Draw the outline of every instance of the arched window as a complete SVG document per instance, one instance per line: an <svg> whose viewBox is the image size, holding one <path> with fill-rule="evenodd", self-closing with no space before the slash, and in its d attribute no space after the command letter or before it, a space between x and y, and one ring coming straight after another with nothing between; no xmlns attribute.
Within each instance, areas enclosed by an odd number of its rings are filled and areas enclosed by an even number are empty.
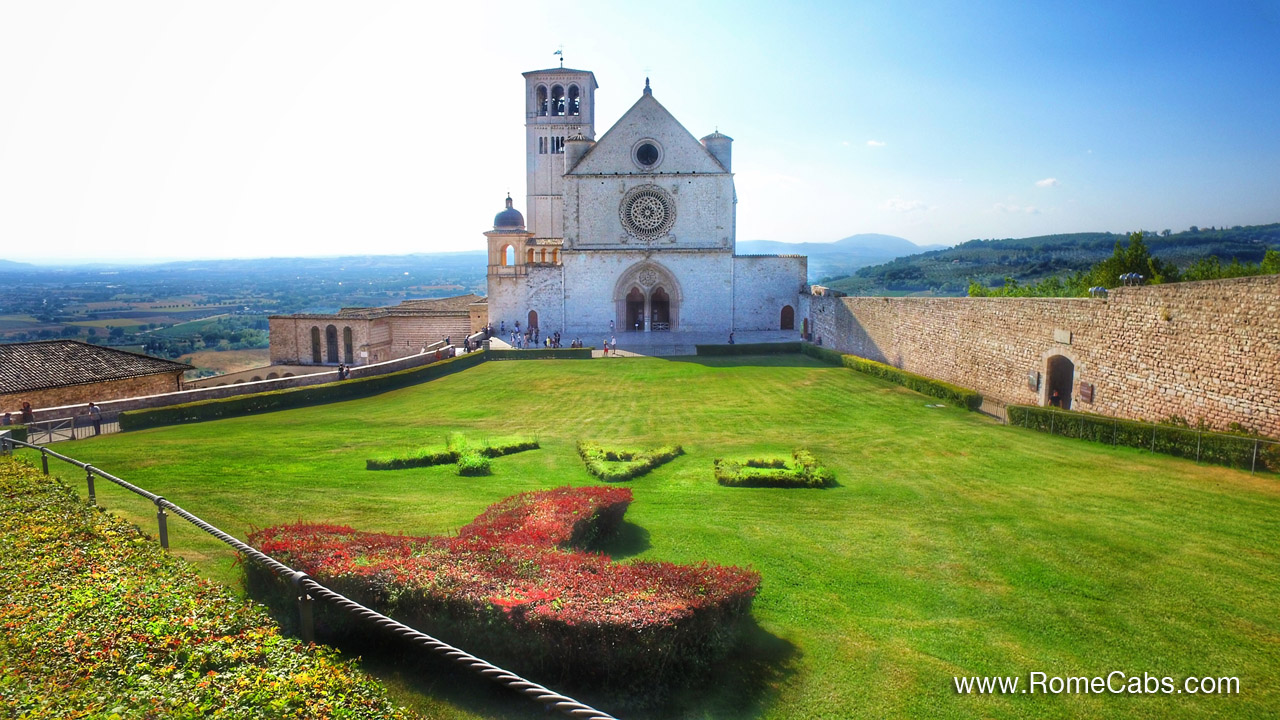
<svg viewBox="0 0 1280 720"><path fill-rule="evenodd" d="M568 114L572 116L576 116L580 115L580 92L577 85L570 85L568 93Z"/></svg>
<svg viewBox="0 0 1280 720"><path fill-rule="evenodd" d="M540 257L539 262L545 263L547 260L546 254L547 252L545 248L540 250Z"/></svg>
<svg viewBox="0 0 1280 720"><path fill-rule="evenodd" d="M328 325L325 331L326 349L326 361L329 363L339 363L338 337L337 328L333 325Z"/></svg>
<svg viewBox="0 0 1280 720"><path fill-rule="evenodd" d="M535 262L535 252L533 248L529 248L527 251L527 255L526 262L531 263Z"/></svg>
<svg viewBox="0 0 1280 720"><path fill-rule="evenodd" d="M350 327L344 327L343 334L343 348L344 362L350 364L354 362L353 349L353 344L352 331Z"/></svg>
<svg viewBox="0 0 1280 720"><path fill-rule="evenodd" d="M311 330L312 360L313 364L318 364L322 362L321 338L320 330L316 325Z"/></svg>
<svg viewBox="0 0 1280 720"><path fill-rule="evenodd" d="M563 86L555 85L551 91L551 115L556 116L565 116L566 106L565 92Z"/></svg>
<svg viewBox="0 0 1280 720"><path fill-rule="evenodd" d="M787 305L781 309L780 326L780 330L794 330L794 307Z"/></svg>
<svg viewBox="0 0 1280 720"><path fill-rule="evenodd" d="M558 248L553 248L552 253L551 262L558 264L559 260L558 255Z"/></svg>
<svg viewBox="0 0 1280 720"><path fill-rule="evenodd" d="M536 93L537 115L542 116L548 116L548 91L546 86L538 86Z"/></svg>
<svg viewBox="0 0 1280 720"><path fill-rule="evenodd" d="M504 266L511 266L515 264L515 252L513 246L508 245L503 248L501 263Z"/></svg>

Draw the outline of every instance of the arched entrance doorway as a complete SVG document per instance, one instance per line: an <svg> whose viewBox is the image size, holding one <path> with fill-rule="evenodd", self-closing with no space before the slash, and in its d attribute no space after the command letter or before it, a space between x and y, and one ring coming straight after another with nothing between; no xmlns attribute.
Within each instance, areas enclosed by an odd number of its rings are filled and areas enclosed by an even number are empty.
<svg viewBox="0 0 1280 720"><path fill-rule="evenodd" d="M780 326L780 330L794 330L794 307L787 305L781 309Z"/></svg>
<svg viewBox="0 0 1280 720"><path fill-rule="evenodd" d="M660 285L654 289L650 297L651 317L651 323L650 330L655 331L667 331L671 330L670 313L670 297Z"/></svg>
<svg viewBox="0 0 1280 720"><path fill-rule="evenodd" d="M1045 388L1045 404L1054 406L1066 410L1070 410L1074 381L1074 363L1068 358L1062 355L1056 355L1048 357Z"/></svg>
<svg viewBox="0 0 1280 720"><path fill-rule="evenodd" d="M615 286L613 297L618 329L631 332L670 331L679 329L682 294L679 283L669 269L651 261L642 261L623 272Z"/></svg>
<svg viewBox="0 0 1280 720"><path fill-rule="evenodd" d="M339 363L338 334L335 325L328 325L325 332L326 338L326 358L328 363Z"/></svg>
<svg viewBox="0 0 1280 720"><path fill-rule="evenodd" d="M645 295L638 287L633 287L627 295L625 301L625 315L623 326L627 331L644 331L644 317Z"/></svg>
<svg viewBox="0 0 1280 720"><path fill-rule="evenodd" d="M532 330L538 328L538 316L536 311L530 310L527 317L527 330Z"/></svg>

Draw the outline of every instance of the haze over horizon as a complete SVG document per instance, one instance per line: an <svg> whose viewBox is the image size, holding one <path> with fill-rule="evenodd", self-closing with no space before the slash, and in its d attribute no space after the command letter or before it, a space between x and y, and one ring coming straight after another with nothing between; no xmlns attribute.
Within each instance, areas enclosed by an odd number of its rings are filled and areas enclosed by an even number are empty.
<svg viewBox="0 0 1280 720"><path fill-rule="evenodd" d="M523 71L555 66L562 43L567 66L594 71L597 78L597 138L639 97L647 75L657 97L696 138L718 129L734 138L739 241L827 242L863 232L896 235L922 245L1062 233L1266 224L1280 207L1279 56L1271 49L1280 32L1280 7L1272 3L1080 3L1046 8L1011 2L966 3L649 3L643 7L567 2L555 14L520 2L437 8L417 3L233 2L214 4L127 1L0 3L0 233L5 259L42 262L328 256L477 250L508 190L524 211Z"/></svg>

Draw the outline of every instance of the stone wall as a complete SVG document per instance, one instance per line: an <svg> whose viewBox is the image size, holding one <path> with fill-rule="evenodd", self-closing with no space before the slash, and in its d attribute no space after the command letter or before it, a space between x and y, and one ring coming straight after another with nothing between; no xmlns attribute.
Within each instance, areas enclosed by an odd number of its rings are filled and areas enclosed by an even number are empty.
<svg viewBox="0 0 1280 720"><path fill-rule="evenodd" d="M150 390L142 388L130 395L116 395L117 399L101 401L91 397L69 403L41 404L32 401L37 421L66 418L85 414L83 405L92 400L100 405L103 413L108 415L129 410L160 407L192 402L333 382L337 381L337 370L326 368L310 374L257 381L234 382L224 386L202 387L174 392L174 386ZM375 364L352 368L351 378L368 377L426 365L437 361L433 351ZM264 373L277 369L277 365L244 372ZM442 359L453 357L453 349L442 351ZM20 399L15 407L20 407Z"/></svg>
<svg viewBox="0 0 1280 720"><path fill-rule="evenodd" d="M733 261L734 313L733 329L738 331L781 330L782 308L790 306L792 315L792 329L801 330L803 315L798 300L800 290L807 279L807 257L798 255L762 256L734 256Z"/></svg>
<svg viewBox="0 0 1280 720"><path fill-rule="evenodd" d="M23 402L28 402L36 409L57 406L69 406L78 412L91 401L105 407L110 401L142 395L151 395L161 393L171 393L181 389L181 371L169 373L159 373L131 378L51 388L37 391L0 395L0 412L12 412L17 418Z"/></svg>
<svg viewBox="0 0 1280 720"><path fill-rule="evenodd" d="M1072 362L1070 401L1073 409L1126 418L1160 422L1175 417L1225 430L1233 424L1280 438L1280 275L1115 289L1104 299L1017 298L841 298L816 287L810 300L814 339L829 347L976 390L988 398L1011 404L1048 404L1050 359L1061 355Z"/></svg>

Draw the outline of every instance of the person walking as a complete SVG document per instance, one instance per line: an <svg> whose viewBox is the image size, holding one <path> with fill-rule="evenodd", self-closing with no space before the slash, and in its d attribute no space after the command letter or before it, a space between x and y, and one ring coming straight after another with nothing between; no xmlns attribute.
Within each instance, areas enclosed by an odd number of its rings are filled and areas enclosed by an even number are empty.
<svg viewBox="0 0 1280 720"><path fill-rule="evenodd" d="M614 357L617 357L617 343L616 336L612 336L610 340L612 350Z"/></svg>
<svg viewBox="0 0 1280 720"><path fill-rule="evenodd" d="M88 405L88 411L94 430L95 435L101 435L101 429L102 415L99 407L95 403L91 402Z"/></svg>
<svg viewBox="0 0 1280 720"><path fill-rule="evenodd" d="M34 416L32 407L29 402L23 402L21 408L21 421L23 425L34 423Z"/></svg>

